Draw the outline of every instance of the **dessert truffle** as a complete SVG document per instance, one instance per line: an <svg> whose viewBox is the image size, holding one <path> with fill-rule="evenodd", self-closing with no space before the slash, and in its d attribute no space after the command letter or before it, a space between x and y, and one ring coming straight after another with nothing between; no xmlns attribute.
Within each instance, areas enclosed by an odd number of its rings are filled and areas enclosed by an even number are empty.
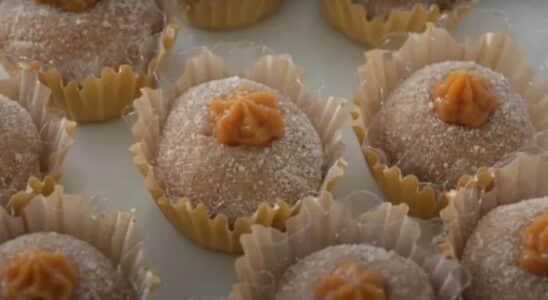
<svg viewBox="0 0 548 300"><path fill-rule="evenodd" d="M145 69L148 62L153 56L158 44L158 38L164 27L164 15L155 0L84 0L77 1L33 0L5 0L0 2L0 39L0 49L11 61L16 62L31 60L38 61L46 67L58 69L65 81L75 81L79 83L91 75L99 76L103 67L111 67L115 69L126 63L141 70Z"/></svg>
<svg viewBox="0 0 548 300"><path fill-rule="evenodd" d="M308 118L289 98L265 85L238 77L231 77L201 84L190 89L176 100L164 126L159 147L155 170L171 199L186 197L194 204L204 203L212 215L225 214L232 221L239 217L252 215L261 203L282 200L293 204L307 194L316 193L320 188L324 174L324 157L322 143L318 134Z"/></svg>
<svg viewBox="0 0 548 300"><path fill-rule="evenodd" d="M23 235L0 245L0 274L2 282L0 286L0 294L3 299L34 299L57 300L77 300L108 299L117 300L134 299L135 295L129 284L112 264L109 259L98 250L86 242L77 239L68 235L44 232Z"/></svg>
<svg viewBox="0 0 548 300"><path fill-rule="evenodd" d="M275 299L307 299L311 300L344 299L407 300L413 294L413 299L422 300L436 300L429 278L422 268L410 259L401 257L395 252L364 244L358 245L351 245L347 244L329 247L314 253L299 261L288 269L280 279L279 286Z"/></svg>
<svg viewBox="0 0 548 300"><path fill-rule="evenodd" d="M34 123L29 112L16 102L9 99L4 96L0 95L0 205L6 205L11 196L20 191L25 190L28 180L32 176L40 176L40 154L42 149L42 145L39 132Z"/></svg>
<svg viewBox="0 0 548 300"><path fill-rule="evenodd" d="M405 175L414 174L422 181L436 184L454 186L462 175L473 174L481 167L490 167L507 155L525 145L535 135L535 129L529 117L526 102L511 86L504 76L473 62L457 61L447 61L424 67L414 73L397 87L386 99L371 126L368 133L368 140L371 146L381 150L386 154L389 163L398 166Z"/></svg>
<svg viewBox="0 0 548 300"><path fill-rule="evenodd" d="M494 209L481 219L466 244L462 258L462 264L470 270L472 279L471 285L465 292L465 300L484 300L493 299L506 300L517 299L528 300L545 299L548 295L548 262L547 258L548 230L548 198L539 198L501 206Z"/></svg>

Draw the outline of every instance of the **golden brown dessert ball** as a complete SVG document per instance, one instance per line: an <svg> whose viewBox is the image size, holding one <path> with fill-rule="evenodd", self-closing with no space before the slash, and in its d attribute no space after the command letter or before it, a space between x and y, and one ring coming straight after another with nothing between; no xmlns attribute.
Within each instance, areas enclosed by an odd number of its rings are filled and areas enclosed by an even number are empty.
<svg viewBox="0 0 548 300"><path fill-rule="evenodd" d="M318 134L308 118L290 99L278 92L260 83L237 77L232 77L202 84L190 89L176 100L164 126L159 148L155 171L171 199L186 197L194 204L203 203L209 208L211 215L224 214L232 221L239 217L252 215L263 201L274 203L281 199L293 204L306 195L318 192L323 179L325 163L322 144ZM280 121L284 127L283 131L270 130L264 139L266 133L262 130L250 133L248 127L220 131L216 124L211 118L211 112L224 116L219 110L224 108L223 102L217 100L226 97L248 97L253 92L257 92L254 96L266 106L276 106L282 120L269 115L270 111L257 111L251 106L244 108L239 104L234 108L241 108L230 112L237 114L250 110L257 115L269 118L270 125L280 126ZM228 116L221 125L233 126L236 119ZM245 120L252 123L263 124L263 120L256 120L247 114ZM277 103L270 103L272 95ZM239 141L247 144L232 145ZM270 98L264 95L271 94Z"/></svg>
<svg viewBox="0 0 548 300"><path fill-rule="evenodd" d="M548 266L546 261L548 222L540 223L541 227L533 228L533 239L544 253L540 253L541 261L535 262L545 275L537 275L521 267L520 261L523 251L523 242L525 230L539 217L548 213L548 198L540 198L520 202L515 204L505 205L496 208L483 217L468 240L462 258L462 263L471 273L472 282L465 292L465 300L512 300L516 299L527 300L547 299L548 295Z"/></svg>
<svg viewBox="0 0 548 300"><path fill-rule="evenodd" d="M367 133L370 145L381 150L386 154L389 164L398 166L405 175L414 174L422 181L443 185L454 186L460 176L475 173L479 167L490 167L507 155L525 145L535 135L535 129L529 117L526 102L511 86L504 76L472 62L448 61L427 66L415 72L386 98ZM435 97L436 93L448 96L443 99ZM454 87L458 88L458 93L454 94ZM449 105L444 107L445 99Z"/></svg>
<svg viewBox="0 0 548 300"><path fill-rule="evenodd" d="M25 293L29 296L42 295L43 298L28 298L32 299L57 300L88 300L101 299L118 300L135 299L135 294L129 283L105 255L88 243L64 234L43 232L23 235L0 245L0 273L2 281L0 288L0 295L5 298L7 294L13 297Z"/></svg>
<svg viewBox="0 0 548 300"><path fill-rule="evenodd" d="M0 205L6 205L11 196L20 191L25 190L28 180L32 176L40 176L40 156L42 145L39 133L28 111L26 110L16 102L0 95Z"/></svg>
<svg viewBox="0 0 548 300"><path fill-rule="evenodd" d="M436 300L434 292L428 277L424 270L411 260L400 256L394 252L368 245L346 245L330 246L329 247L314 253L299 261L285 272L279 282L275 300L293 300L356 299L375 299L408 300L411 294L413 300ZM355 298L357 294L367 297L361 298Z"/></svg>
<svg viewBox="0 0 548 300"><path fill-rule="evenodd" d="M355 2L361 3L365 6L367 13L367 18L370 19L377 17L383 18L383 19L388 17L391 11L396 10L408 10L412 8L417 4L421 4L428 8L433 5L437 5L443 10L449 9L456 3L460 0L359 0Z"/></svg>
<svg viewBox="0 0 548 300"><path fill-rule="evenodd" d="M65 11L61 5L45 4L35 0L2 0L0 6L0 51L6 54L8 58L14 62L33 60L39 61L48 68L57 68L65 80L81 82L91 75L100 75L101 69L107 66L116 69L125 63L143 70L153 56L158 44L159 35L163 28L164 17L156 0L102 0L88 9L78 12Z"/></svg>

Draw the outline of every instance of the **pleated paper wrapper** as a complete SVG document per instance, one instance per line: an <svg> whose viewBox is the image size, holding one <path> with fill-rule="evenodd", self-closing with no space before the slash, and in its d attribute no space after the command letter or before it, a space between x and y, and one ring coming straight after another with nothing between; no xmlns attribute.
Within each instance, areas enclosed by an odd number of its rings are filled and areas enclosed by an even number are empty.
<svg viewBox="0 0 548 300"><path fill-rule="evenodd" d="M39 195L31 199L25 207L21 209L20 216L12 216L6 209L0 208L0 244L24 235L39 232L54 232L69 235L83 241L87 242L102 252L112 263L115 268L120 270L137 293L139 299L144 300L149 299L150 293L159 283L159 278L150 268L145 261L143 250L143 239L140 233L135 229L135 219L133 214L118 211L102 213L95 215L91 214L82 198L71 195L65 195L58 185L50 196Z"/></svg>
<svg viewBox="0 0 548 300"><path fill-rule="evenodd" d="M548 196L548 185L546 181L548 177L548 152L534 153L523 152L516 155L515 159L504 166L493 170L493 183L490 191L485 191L482 187L481 180L475 176L467 186L453 191L449 194L449 204L440 214L444 224L445 232L440 241L441 250L449 257L460 258L462 254L467 241L481 218L496 207L503 205L515 203L526 200ZM548 134L544 138L544 149L548 149Z"/></svg>
<svg viewBox="0 0 548 300"><path fill-rule="evenodd" d="M156 83L156 72L159 66L174 45L178 31L178 27L173 20L173 16L168 15L163 32L158 36L157 49L154 55L142 71L136 66L125 64L116 68L108 67L102 67L98 76L92 74L81 82L73 81L65 82L59 70L55 68L43 68L40 63L35 61L24 61L19 63L23 65L41 69L40 80L52 90L50 105L64 111L69 119L80 122L101 122L120 117L124 111L139 95L139 90L144 87L154 87ZM0 62L7 68L10 73L14 73L18 69L17 63L9 60L2 55ZM159 4L166 11L172 9L173 5L170 1L176 0L157 0Z"/></svg>
<svg viewBox="0 0 548 300"><path fill-rule="evenodd" d="M204 29L213 30L227 30L242 27L251 26L275 12L281 3L281 0L179 0L183 6L186 18L191 25Z"/></svg>
<svg viewBox="0 0 548 300"><path fill-rule="evenodd" d="M66 155L73 143L73 135L76 127L75 123L66 119L61 114L56 112L49 107L49 103L51 92L47 87L40 83L37 72L27 69L19 71L17 75L4 80L0 80L0 94L1 94L18 103L29 112L32 119L40 135L42 146L42 150L40 158L40 174L34 177L29 178L26 190L18 192L10 198L8 205L15 209L19 206L24 203L36 194L42 194L47 195L53 192L54 185L61 179L61 168Z"/></svg>
<svg viewBox="0 0 548 300"><path fill-rule="evenodd" d="M415 4L412 9L402 10L392 10L386 18L377 17L373 19L368 19L365 5L361 3L356 3L352 0L318 0L321 7L332 26L343 33L349 38L365 46L370 47L392 48L400 46L411 32L421 32L425 30L428 23L434 23L440 26L450 29L460 21L470 9L470 3L464 2L455 5L451 10L443 11L436 5L426 7L422 4Z"/></svg>
<svg viewBox="0 0 548 300"><path fill-rule="evenodd" d="M446 30L429 25L427 30L421 34L413 34L398 51L371 50L366 53L366 63L358 69L361 85L355 97L355 105L352 114L354 131L359 141L365 158L372 174L388 199L394 203L406 203L410 206L412 215L424 218L436 217L441 209L447 204L446 192L428 183L422 183L414 174L405 174L396 166L389 165L381 150L372 148L367 142L367 131L381 108L384 101L397 86L414 72L428 65L449 60L464 61L473 61L505 76L514 90L525 99L531 121L538 132L548 129L548 82L537 76L527 61L517 42L506 33L488 33L480 37L478 41L461 44L454 40ZM480 168L476 174L487 189L492 180L487 168ZM470 180L471 176L461 176L457 186L462 186Z"/></svg>
<svg viewBox="0 0 548 300"><path fill-rule="evenodd" d="M344 146L342 142L342 128L348 120L344 109L345 99L331 98L326 101L321 101L305 91L301 81L303 73L293 62L289 55L266 55L259 58L252 67L240 73L231 73L221 57L215 55L205 48L200 53L187 60L186 67L175 88L170 90L158 90L144 89L142 97L135 101L134 106L138 119L133 128L133 132L136 143L130 149L133 154L134 162L144 176L146 185L163 213L174 226L185 235L204 247L230 253L241 253L239 238L241 234L249 231L252 224L260 224L283 229L287 218L298 210L299 202L294 205L281 201L274 205L263 202L252 216L240 216L230 225L225 215L210 216L207 207L201 203L194 205L188 198L170 199L161 183L155 176L153 163L157 156L163 125L169 113L169 109L173 100L190 88L205 82L237 75L264 84L282 93L290 99L307 115L320 137L324 150L325 160L329 168L324 175L321 191L331 190L342 175L347 164L343 158Z"/></svg>
<svg viewBox="0 0 548 300"><path fill-rule="evenodd" d="M447 260L433 250L422 248L418 243L421 233L420 225L408 216L408 207L403 204L397 206L387 203L382 204L358 217L352 216L350 209L340 201L334 200L330 193L323 193L318 198L310 197L304 200L301 209L297 215L288 220L286 232L281 232L276 229L256 225L252 227L252 232L241 237L244 255L236 261L235 266L238 282L234 285L230 296L230 300L265 300L274 298L281 278L287 269L295 263L313 253L334 245L347 244L367 244L393 251L405 258L411 259L425 270L439 299L457 300L469 282L468 273L454 260Z"/></svg>

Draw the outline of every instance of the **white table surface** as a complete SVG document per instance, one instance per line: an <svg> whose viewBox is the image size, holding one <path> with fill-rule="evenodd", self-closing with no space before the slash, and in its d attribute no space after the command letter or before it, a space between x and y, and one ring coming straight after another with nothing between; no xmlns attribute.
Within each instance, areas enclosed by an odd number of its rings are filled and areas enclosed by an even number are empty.
<svg viewBox="0 0 548 300"><path fill-rule="evenodd" d="M65 163L63 183L67 192L80 194L104 207L126 210L135 209L139 227L146 233L146 252L150 261L161 276L162 282L153 299L222 299L226 297L235 279L233 268L235 257L205 250L178 234L163 216L152 200L143 183L143 179L132 163L128 148L132 143L129 126L123 119L103 124L79 125L76 136L76 142ZM322 15L315 0L286 0L277 13L264 22L249 29L222 33L212 33L189 29L200 45L212 46L224 41L232 42L249 41L265 45L279 53L290 53L294 58L295 62L306 70L306 84L312 91L321 88L321 96L337 95L351 99L357 87L356 68L363 63L363 49L332 29ZM538 70L545 73L548 66L548 29L541 31L548 26L548 0L513 1L509 0L485 0L478 5L456 30L457 37L476 36L482 32L504 29L513 33L523 43L523 47ZM343 197L352 191L363 190L378 191L367 169L352 131L348 127L343 135L347 145L346 159L350 162L345 177L336 188L336 196ZM186 45L178 42L175 51L182 51Z"/></svg>

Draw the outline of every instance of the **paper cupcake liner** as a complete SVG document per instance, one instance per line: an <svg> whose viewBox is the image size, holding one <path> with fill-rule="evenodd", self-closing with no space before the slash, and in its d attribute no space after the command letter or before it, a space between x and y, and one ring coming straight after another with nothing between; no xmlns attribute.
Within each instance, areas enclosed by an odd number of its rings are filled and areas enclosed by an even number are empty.
<svg viewBox="0 0 548 300"><path fill-rule="evenodd" d="M427 65L448 60L458 60L473 61L504 75L515 90L525 99L532 122L538 132L548 129L548 82L537 77L525 58L518 45L507 33L487 33L474 43L458 44L446 30L429 25L424 34L413 34L399 50L390 53L380 50L366 52L366 63L358 71L362 84L355 97L355 106L353 112L353 128L362 148L363 153L372 174L391 202L396 203L404 202L410 206L412 215L424 218L435 217L447 203L446 191L437 191L431 184L423 183L413 174L403 174L397 166L389 166L381 151L370 146L367 141L367 131L384 100L404 79L415 71ZM480 177L485 189L491 185L492 179L486 168L481 168L476 175ZM457 186L464 186L472 176L462 176Z"/></svg>
<svg viewBox="0 0 548 300"><path fill-rule="evenodd" d="M490 191L484 191L477 176L473 178L468 185L450 193L449 204L440 214L446 230L446 234L441 241L441 248L448 257L460 257L464 249L466 242L481 218L490 211L499 206L514 203L525 200L548 196L548 186L545 181L548 176L548 151L540 154L522 153L517 154L516 158L503 167L493 169L493 185Z"/></svg>
<svg viewBox="0 0 548 300"><path fill-rule="evenodd" d="M205 29L212 30L225 30L249 26L258 22L262 19L270 15L280 6L281 0L189 0L182 0L185 7L187 20L194 26Z"/></svg>
<svg viewBox="0 0 548 300"><path fill-rule="evenodd" d="M143 250L143 239L141 235L135 228L135 219L133 214L121 212L111 212L92 215L87 208L84 200L77 196L63 194L62 190L58 185L50 196L38 195L32 198L25 207L21 209L20 216L12 216L6 209L0 208L0 244L26 234L41 232L55 232L69 235L87 242L98 249L111 261L114 266L118 266L136 291L139 299L146 300L151 292L159 283L159 278L145 262Z"/></svg>
<svg viewBox="0 0 548 300"><path fill-rule="evenodd" d="M42 143L42 152L40 158L40 178L32 177L28 179L28 186L25 191L21 191L12 196L9 201L8 206L26 202L36 194L42 194L47 195L51 193L56 183L61 177L61 168L66 155L73 143L73 135L76 127L76 123L69 121L49 108L49 104L50 90L45 86L39 82L37 73L31 70L24 69L18 72L18 75L5 80L0 80L0 94L5 96L18 103L29 112L34 123L39 132Z"/></svg>
<svg viewBox="0 0 548 300"><path fill-rule="evenodd" d="M199 54L188 60L184 72L172 91L144 89L142 97L135 101L134 106L138 119L133 128L133 132L136 143L130 148L134 162L144 176L146 185L163 213L174 226L185 235L204 247L230 253L239 253L241 249L239 238L241 234L249 231L252 224L259 224L284 229L285 220L297 211L299 203L293 205L283 202L272 205L263 202L252 216L243 216L230 225L225 215L209 216L208 210L204 204L193 205L188 198L170 199L162 185L154 175L153 162L156 158L163 125L168 115L171 101L191 87L209 81L228 77L230 73L222 58L214 55L208 50L204 50ZM330 190L342 175L347 164L342 157L344 150L341 131L348 118L343 111L344 99L331 98L323 103L307 92L301 83L302 71L296 67L289 55L268 55L260 58L253 67L243 72L240 76L262 83L286 95L308 116L320 137L329 168L326 173L320 191Z"/></svg>
<svg viewBox="0 0 548 300"><path fill-rule="evenodd" d="M397 47L403 43L410 32L421 32L425 30L428 23L434 23L447 28L452 28L470 10L470 4L465 3L461 3L455 6L451 11L445 12L441 12L437 5L426 7L422 4L416 4L411 10L392 10L386 19L380 18L368 19L366 10L364 5L360 3L355 3L351 0L319 0L320 5L332 26L346 35L347 37L368 47L387 47L392 48Z"/></svg>
<svg viewBox="0 0 548 300"><path fill-rule="evenodd" d="M468 283L468 275L456 261L447 260L435 252L421 248L418 243L421 233L419 224L407 216L408 210L406 205L395 206L385 203L354 219L350 210L339 201L335 201L329 193L323 193L317 198L310 197L303 200L302 206L298 214L288 220L286 232L281 232L276 229L253 225L251 233L243 235L241 239L245 256L238 259L235 264L238 281L233 287L230 297L231 300L239 300L272 299L278 288L278 283L285 272L290 266L309 255L330 246L342 244L368 244L394 251L403 257L411 259L424 269L429 276L439 299L457 299Z"/></svg>

